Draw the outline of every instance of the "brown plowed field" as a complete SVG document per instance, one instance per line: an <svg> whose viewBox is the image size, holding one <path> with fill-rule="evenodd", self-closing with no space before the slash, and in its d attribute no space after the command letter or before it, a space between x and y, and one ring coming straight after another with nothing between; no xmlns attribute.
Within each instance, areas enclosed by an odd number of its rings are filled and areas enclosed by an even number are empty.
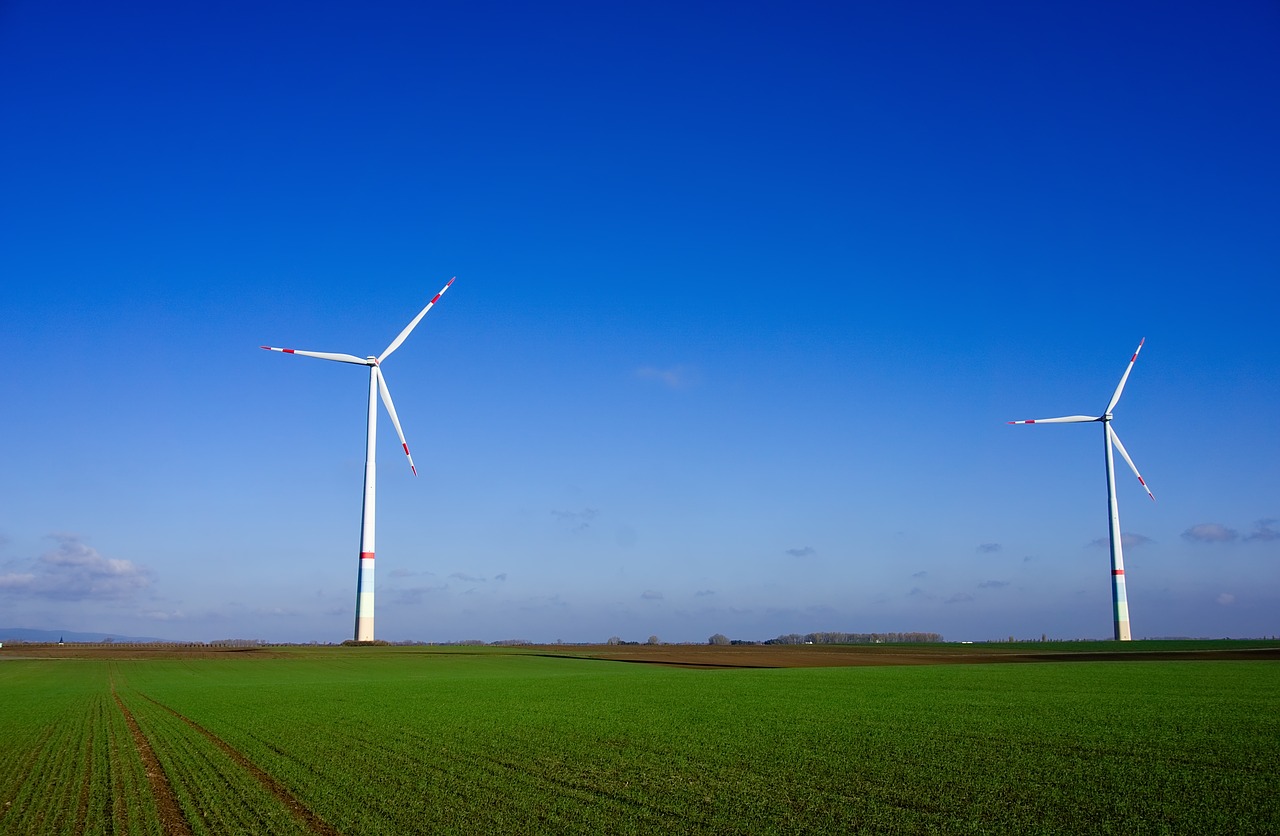
<svg viewBox="0 0 1280 836"><path fill-rule="evenodd" d="M632 645L573 647L552 646L535 649L541 655L708 668L771 668L1011 663L1018 662L1121 661L1251 659L1280 659L1280 646L1256 649L1092 651L1082 650L1035 652L1020 648L1003 649L998 645L924 645L919 648L900 645L749 645L723 646L701 645Z"/></svg>
<svg viewBox="0 0 1280 836"><path fill-rule="evenodd" d="M477 653L530 655L715 669L720 668L777 668L1097 661L1280 660L1280 644L1264 647L1221 647L1208 643L1204 649L1187 648L1184 642L1177 649L1154 647L1146 648L1136 641L1130 650L1090 649L1090 642L1050 644L1043 650L1022 645L983 644L863 645L740 645L718 646L705 644L623 645L559 645L475 648ZM156 645L22 644L0 648L0 659L88 659L111 660L252 658L261 660L299 658L299 654L398 653L459 653L459 647L424 645L375 648L344 647L300 648L276 647L223 648L195 645Z"/></svg>
<svg viewBox="0 0 1280 836"><path fill-rule="evenodd" d="M114 661L160 659L228 658L234 656L260 658L281 658L291 655L271 648L249 647L218 647L178 644L88 644L68 643L64 645L31 643L19 644L7 643L0 651L0 659L89 659Z"/></svg>

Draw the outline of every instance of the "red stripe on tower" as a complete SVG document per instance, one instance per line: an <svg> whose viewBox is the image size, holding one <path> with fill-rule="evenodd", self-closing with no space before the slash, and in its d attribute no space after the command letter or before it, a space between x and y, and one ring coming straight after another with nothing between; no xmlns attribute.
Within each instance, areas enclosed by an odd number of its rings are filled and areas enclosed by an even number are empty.
<svg viewBox="0 0 1280 836"><path fill-rule="evenodd" d="M363 560L367 559L372 560L374 559L374 552L361 552L360 559Z"/></svg>
<svg viewBox="0 0 1280 836"><path fill-rule="evenodd" d="M1118 570L1113 570L1113 575L1118 576L1122 576L1125 574L1123 569L1116 569Z"/></svg>
<svg viewBox="0 0 1280 836"><path fill-rule="evenodd" d="M284 353L295 353L295 350L285 348L287 349L282 349L280 350Z"/></svg>

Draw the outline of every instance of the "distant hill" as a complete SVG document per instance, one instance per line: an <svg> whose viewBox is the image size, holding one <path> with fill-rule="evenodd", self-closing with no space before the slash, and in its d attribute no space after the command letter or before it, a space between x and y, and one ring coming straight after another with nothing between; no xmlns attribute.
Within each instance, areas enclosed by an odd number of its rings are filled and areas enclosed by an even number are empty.
<svg viewBox="0 0 1280 836"><path fill-rule="evenodd" d="M9 627L0 627L0 642L55 642L60 641L78 643L100 643L109 639L113 642L134 643L160 642L165 640L153 637L134 637L111 633L56 631Z"/></svg>

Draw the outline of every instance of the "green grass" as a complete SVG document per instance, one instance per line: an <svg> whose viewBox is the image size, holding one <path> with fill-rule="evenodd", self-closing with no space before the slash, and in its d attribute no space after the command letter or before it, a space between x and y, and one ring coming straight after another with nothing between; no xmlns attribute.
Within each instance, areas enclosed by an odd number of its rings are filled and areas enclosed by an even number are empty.
<svg viewBox="0 0 1280 836"><path fill-rule="evenodd" d="M25 834L160 834L159 821L146 777L124 719L111 697L108 662L5 662L0 669L0 833Z"/></svg>
<svg viewBox="0 0 1280 836"><path fill-rule="evenodd" d="M1059 664L745 670L692 670L535 656L496 650L360 649L299 651L290 658L117 662L117 688L149 736L186 810L208 833L298 832L298 823L215 744L151 699L201 725L268 773L316 814L345 834L425 832L984 833L1280 833L1280 663L1262 661L1090 662ZM59 719L103 711L108 678L102 664L81 662L4 662L0 679L8 710L0 722L0 802L0 833L71 832L86 752L107 736ZM38 781L76 786L36 803ZM92 803L97 821L109 805Z"/></svg>

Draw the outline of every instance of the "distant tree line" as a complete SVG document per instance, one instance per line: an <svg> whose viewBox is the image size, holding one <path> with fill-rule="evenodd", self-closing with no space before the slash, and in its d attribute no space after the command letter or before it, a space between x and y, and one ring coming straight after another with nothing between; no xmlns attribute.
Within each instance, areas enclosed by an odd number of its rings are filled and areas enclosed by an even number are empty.
<svg viewBox="0 0 1280 836"><path fill-rule="evenodd" d="M815 632L806 634L786 634L764 641L766 645L775 644L784 645L807 644L863 644L886 643L935 643L944 641L941 634L930 632L893 632L871 633L823 632Z"/></svg>

